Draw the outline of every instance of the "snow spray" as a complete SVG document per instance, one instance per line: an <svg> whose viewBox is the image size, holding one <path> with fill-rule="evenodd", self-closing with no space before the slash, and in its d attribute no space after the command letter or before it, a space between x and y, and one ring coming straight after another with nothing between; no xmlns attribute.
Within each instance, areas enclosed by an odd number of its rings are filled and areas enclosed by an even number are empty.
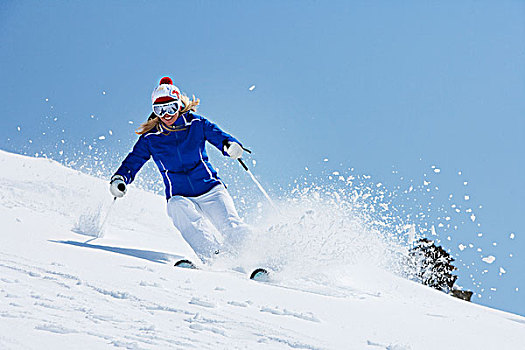
<svg viewBox="0 0 525 350"><path fill-rule="evenodd" d="M103 237L103 229L107 221L116 201L116 196L112 201L109 207L103 220L101 222L100 217L101 219L102 205L98 209L92 210L86 210L80 216L72 230L72 231L82 235L94 237L84 243L88 243L98 238Z"/></svg>

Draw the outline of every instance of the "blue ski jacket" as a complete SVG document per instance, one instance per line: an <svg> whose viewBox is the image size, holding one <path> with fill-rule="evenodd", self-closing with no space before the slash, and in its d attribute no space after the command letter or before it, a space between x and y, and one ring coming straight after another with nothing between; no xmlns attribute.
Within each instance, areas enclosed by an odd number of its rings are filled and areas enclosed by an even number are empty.
<svg viewBox="0 0 525 350"><path fill-rule="evenodd" d="M186 112L178 117L173 126L167 126L161 123L150 131L141 135L131 151L124 160L115 174L123 176L127 184L131 183L142 166L152 157L162 175L165 186L165 193L168 200L173 196L178 195L188 197L198 196L207 192L217 185L222 183L215 170L209 162L205 147L205 141L209 142L227 156L223 149L225 144L232 142L240 143L237 139L222 130L215 124L203 117L192 112Z"/></svg>

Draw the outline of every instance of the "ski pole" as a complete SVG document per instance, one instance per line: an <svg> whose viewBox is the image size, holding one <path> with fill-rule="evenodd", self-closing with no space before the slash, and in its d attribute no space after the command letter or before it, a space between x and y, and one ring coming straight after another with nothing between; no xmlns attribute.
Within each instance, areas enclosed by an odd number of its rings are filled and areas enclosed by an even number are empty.
<svg viewBox="0 0 525 350"><path fill-rule="evenodd" d="M242 159L243 158L238 158L238 160L241 165L249 175L253 181L266 198L273 208L278 212L278 210L268 194L253 174L249 169ZM250 153L252 152L249 152L251 151L244 149Z"/></svg>
<svg viewBox="0 0 525 350"><path fill-rule="evenodd" d="M115 201L116 203L117 197L114 197L114 198L110 206L102 223L100 227L100 231L101 233L109 217L111 210L114 206Z"/></svg>

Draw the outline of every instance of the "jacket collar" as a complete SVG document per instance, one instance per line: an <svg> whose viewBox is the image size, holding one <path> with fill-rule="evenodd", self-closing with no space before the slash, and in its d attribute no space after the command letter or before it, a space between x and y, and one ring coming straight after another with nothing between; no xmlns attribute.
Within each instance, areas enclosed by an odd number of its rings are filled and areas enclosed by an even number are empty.
<svg viewBox="0 0 525 350"><path fill-rule="evenodd" d="M172 126L168 126L161 122L159 125L160 129L166 131L179 131L184 128L191 125L192 122L196 119L191 112L188 111L181 115L180 115Z"/></svg>

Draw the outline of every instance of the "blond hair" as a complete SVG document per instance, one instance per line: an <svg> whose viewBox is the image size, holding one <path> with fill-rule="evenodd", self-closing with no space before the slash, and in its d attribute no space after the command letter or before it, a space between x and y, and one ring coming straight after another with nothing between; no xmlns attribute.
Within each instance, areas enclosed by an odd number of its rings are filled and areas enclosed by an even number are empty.
<svg viewBox="0 0 525 350"><path fill-rule="evenodd" d="M140 128L134 133L140 135L144 134L157 127L161 122L160 118L155 114L151 113L148 119L145 123L141 124ZM184 108L179 112L179 116L189 111L196 112L197 108L200 102L200 99L194 97L196 96L192 94L192 99L191 101L187 95L181 94L181 100L184 104Z"/></svg>

